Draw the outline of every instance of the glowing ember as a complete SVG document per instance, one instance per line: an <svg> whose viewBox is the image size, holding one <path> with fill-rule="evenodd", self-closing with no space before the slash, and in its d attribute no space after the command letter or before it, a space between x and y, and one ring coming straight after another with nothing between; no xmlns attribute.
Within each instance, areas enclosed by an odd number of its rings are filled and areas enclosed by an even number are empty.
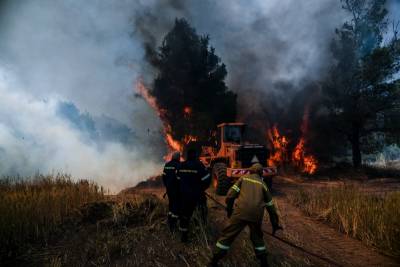
<svg viewBox="0 0 400 267"><path fill-rule="evenodd" d="M183 110L185 116L190 116L192 113L192 108L188 106L185 106Z"/></svg>

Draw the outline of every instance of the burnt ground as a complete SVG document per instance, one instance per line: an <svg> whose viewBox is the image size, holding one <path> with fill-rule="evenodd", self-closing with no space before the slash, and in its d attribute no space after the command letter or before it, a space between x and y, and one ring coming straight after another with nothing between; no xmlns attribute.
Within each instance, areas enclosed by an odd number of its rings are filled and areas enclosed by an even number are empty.
<svg viewBox="0 0 400 267"><path fill-rule="evenodd" d="M140 188L131 188L116 196L110 196L108 202L94 203L82 209L65 227L62 233L45 247L32 248L21 261L6 264L12 266L143 266L206 266L211 256L211 251L220 232L227 223L225 210L213 201L209 199L209 224L204 228L196 217L192 225L191 243L182 245L177 234L169 232L166 223L166 201L163 197L164 189L160 187L141 186ZM265 236L272 266L400 266L399 261L381 254L377 250L343 234L316 219L306 216L296 207L290 204L289 197L296 189L311 187L317 190L322 187L336 186L344 182L339 180L332 181L326 180L316 181L293 177L276 177L274 184L274 196L279 208L284 231L277 234L279 240L267 234ZM248 236L248 232L244 231L236 240L229 254L222 262L222 267L258 266ZM383 179L371 181L352 181L366 190L376 193L399 189L399 183L393 180ZM263 229L268 233L272 231L266 215ZM224 197L216 197L211 191L210 194L220 202L224 203Z"/></svg>

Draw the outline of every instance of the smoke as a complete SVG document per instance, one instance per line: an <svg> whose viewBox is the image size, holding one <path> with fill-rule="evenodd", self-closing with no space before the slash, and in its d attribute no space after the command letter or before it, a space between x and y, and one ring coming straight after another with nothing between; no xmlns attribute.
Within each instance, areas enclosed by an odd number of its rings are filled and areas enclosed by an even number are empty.
<svg viewBox="0 0 400 267"><path fill-rule="evenodd" d="M154 161L149 161L136 151L142 149L133 143L131 147L124 143L108 139L106 135L101 139L88 138L89 132L77 128L73 122L58 116L60 101L56 99L41 101L25 92L9 90L11 88L15 89L15 84L3 77L0 81L0 116L2 120L0 124L0 175L31 175L38 171L45 173L52 173L60 171L72 174L76 177L92 179L105 186L113 192L132 185L154 173L160 171L160 166Z"/></svg>
<svg viewBox="0 0 400 267"><path fill-rule="evenodd" d="M0 175L31 175L35 173L60 172L68 173L77 178L86 178L93 179L113 190L132 185L160 171L163 152L163 143L160 132L160 123L157 117L144 101L134 98L133 84L138 76L144 53L141 42L130 36L133 30L132 17L140 2L130 1L105 1L45 0L40 2L32 1L2 1L0 24L0 73L1 79L0 101ZM96 134L88 134L88 127L78 127L77 122L62 109L62 103L70 103L78 118L88 117L93 119Z"/></svg>
<svg viewBox="0 0 400 267"><path fill-rule="evenodd" d="M335 28L341 26L346 17L341 8L339 0L311 0L307 1L287 0L254 1L208 0L125 0L113 1L101 0L93 1L59 0L26 1L8 0L0 3L0 74L1 78L0 101L0 174L15 174L28 175L37 172L59 171L68 172L77 177L96 179L104 185L119 188L130 183L134 183L159 170L164 145L161 130L162 125L153 110L141 99L133 97L133 85L140 75L149 81L155 77L148 51L158 47L166 33L172 28L175 18L186 18L199 33L209 34L217 53L228 68L228 86L238 94L240 118L247 118L252 115L275 120L280 116L287 115L283 109L293 101L305 85L323 75L329 65L329 44ZM77 108L79 117L87 113L94 119L96 131L109 137L103 138L87 134L87 128L77 127L59 110L60 102L70 103ZM100 128L108 128L107 123L99 118L109 118L131 130L133 138L111 138L121 134L112 131L107 133ZM392 0L389 5L394 18L400 11L398 1Z"/></svg>
<svg viewBox="0 0 400 267"><path fill-rule="evenodd" d="M185 17L199 33L210 34L211 44L227 66L228 74L227 81L229 88L238 94L238 119L247 122L254 128L260 129L259 136L265 139L265 129L276 123L286 130L293 129L297 131L296 135L300 134L303 113L318 97L320 90L318 83L328 71L332 63L330 48L331 42L335 35L335 30L352 17L342 9L342 2L338 0L320 0L298 1L294 0L248 1L211 0L199 1L176 1L170 0L157 2L135 17L136 36L142 40L147 52L157 49L168 30L172 28L175 17ZM396 19L400 5L398 1L388 0L387 5L390 19ZM148 83L154 76L147 65L144 73L151 74L148 78ZM152 59L151 53L147 53L147 59L151 66Z"/></svg>
<svg viewBox="0 0 400 267"><path fill-rule="evenodd" d="M228 83L231 89L238 93L242 119L253 112L263 112L265 106L287 106L296 92L303 88L308 82L318 79L326 69L329 63L329 43L333 37L335 28L340 26L344 22L345 17L339 0L323 0L301 1L292 0L256 1L209 1L162 1L153 7L149 7L146 12L137 17L136 23L138 31L144 41L145 47L155 48L161 43L161 38L171 26L175 17L185 16L200 33L210 34L212 44L228 68ZM270 108L270 113L275 109Z"/></svg>

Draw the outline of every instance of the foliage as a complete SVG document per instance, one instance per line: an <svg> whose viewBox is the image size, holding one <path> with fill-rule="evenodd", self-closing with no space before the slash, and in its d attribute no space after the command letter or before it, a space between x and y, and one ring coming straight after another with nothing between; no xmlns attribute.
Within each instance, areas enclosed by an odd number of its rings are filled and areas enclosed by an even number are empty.
<svg viewBox="0 0 400 267"><path fill-rule="evenodd" d="M384 41L384 35L388 27L388 23L386 19L387 13L385 6L385 0L343 0L343 9L353 16L351 21L346 22L342 27L336 31L336 37L332 43L331 50L335 63L323 85L323 92L325 97L325 106L328 111L327 121L335 131L345 136L352 148L353 164L358 168L361 163L362 141L368 141L367 137L373 133L400 132L400 83L397 79L400 68L400 43L397 37L396 28L391 41Z"/></svg>
<svg viewBox="0 0 400 267"><path fill-rule="evenodd" d="M183 19L177 19L173 28L165 37L153 63L159 73L154 82L154 87L151 93L156 97L158 104L164 111L168 124L172 126L172 133L175 140L183 140L186 135L195 136L202 140L208 140L211 132L218 123L225 121L234 121L236 114L236 95L228 90L224 80L227 74L225 65L221 63L221 59L215 54L215 49L209 46L209 36L199 36L194 29Z"/></svg>

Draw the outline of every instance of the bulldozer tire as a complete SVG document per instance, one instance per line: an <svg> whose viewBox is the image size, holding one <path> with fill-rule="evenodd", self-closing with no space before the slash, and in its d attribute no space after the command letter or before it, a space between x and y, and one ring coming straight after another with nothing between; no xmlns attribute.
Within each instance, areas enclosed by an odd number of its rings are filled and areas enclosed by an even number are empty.
<svg viewBox="0 0 400 267"><path fill-rule="evenodd" d="M212 172L213 178L213 186L217 195L225 196L231 186L231 181L227 175L227 167L225 163L216 163L213 168Z"/></svg>

